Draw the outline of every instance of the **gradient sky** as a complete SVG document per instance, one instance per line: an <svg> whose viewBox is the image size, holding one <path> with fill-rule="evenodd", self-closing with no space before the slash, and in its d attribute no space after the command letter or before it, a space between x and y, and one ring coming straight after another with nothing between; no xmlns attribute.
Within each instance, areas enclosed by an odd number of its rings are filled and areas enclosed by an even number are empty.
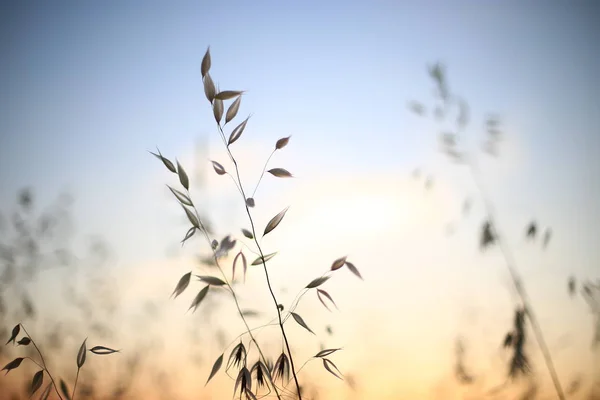
<svg viewBox="0 0 600 400"><path fill-rule="evenodd" d="M552 342L568 330L584 355L592 331L585 303L567 303L566 280L571 273L582 279L600 278L598 238L600 234L600 132L599 33L600 8L592 2L440 2L266 1L254 2L56 1L52 2L5 1L0 4L0 200L3 210L10 206L19 187L32 186L41 204L50 202L63 189L69 189L76 201L73 217L81 234L99 234L108 240L118 258L114 267L133 280L142 270L160 272L160 266L186 229L165 185L172 177L146 152L158 146L168 158L181 160L189 171L209 168L208 158L226 161L202 87L200 63L207 46L211 46L213 79L224 89L247 89L240 114L253 114L247 129L234 149L249 170L242 176L253 183L276 139L292 134L290 145L273 159L273 165L287 168L299 178L281 182L267 177L257 196L256 218L263 223L287 205L291 205L287 223L267 245L279 251L298 279L311 279L336 258L348 253L366 277L365 284L344 278L337 301L346 305L346 341L354 344L356 365L377 358L359 345L368 332L355 332L367 321L403 314L404 323L387 323L381 338L426 336L437 345L420 359L423 371L440 362L434 357L460 330L466 315L477 314L479 349L494 345L504 334L492 315L498 311L503 322L510 321L510 284L499 252L477 252L477 230L485 216L468 175L437 152L437 127L408 112L405 104L414 99L430 105L433 91L425 66L439 60L446 64L451 88L469 102L471 121L467 132L475 145L482 137L484 116L493 111L503 118L504 139L498 160L481 153L481 170L486 189L495 202L501 229L517 256L519 266ZM209 171L199 196L224 235L247 224L230 182ZM547 252L523 240L524 227L532 217L555 232ZM126 297L134 299L154 285L167 293L186 267L154 279L147 278ZM449 238L443 234L447 222L459 222L461 201L467 196L474 196L474 214ZM422 378L406 377L407 392L426 397L441 367ZM409 176L417 166L436 180L429 192ZM368 376L379 376L391 399L397 379L381 370ZM368 297L384 290L399 294L380 303ZM298 256L317 266L298 272ZM208 141L210 149L198 154L198 141ZM579 356L571 354L563 360L566 366ZM565 382L575 373L564 366ZM364 299L356 302L356 291L361 289ZM396 343L394 349L415 355ZM445 324L436 337L435 324ZM376 394L375 384L364 393ZM197 173L189 172L194 186ZM287 274L273 273L284 281Z"/></svg>

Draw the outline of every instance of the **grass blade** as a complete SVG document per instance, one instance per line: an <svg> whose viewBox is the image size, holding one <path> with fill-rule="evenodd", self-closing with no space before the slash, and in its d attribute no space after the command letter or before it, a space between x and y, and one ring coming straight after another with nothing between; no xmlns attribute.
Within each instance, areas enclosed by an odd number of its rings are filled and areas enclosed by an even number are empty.
<svg viewBox="0 0 600 400"><path fill-rule="evenodd" d="M267 171L267 172L271 173L273 176L281 178L290 178L294 176L291 173L285 169L281 168L274 168Z"/></svg>
<svg viewBox="0 0 600 400"><path fill-rule="evenodd" d="M329 360L330 359L323 358L323 364L325 368L325 369L338 378L338 379L343 380L343 378L338 375L331 367L335 368L340 375L341 375L341 373L334 363Z"/></svg>
<svg viewBox="0 0 600 400"><path fill-rule="evenodd" d="M355 267L353 263L346 261L345 264L352 273L362 280L364 280L357 268Z"/></svg>
<svg viewBox="0 0 600 400"><path fill-rule="evenodd" d="M279 141L278 139L275 146L276 150L279 150L285 147L288 143L291 136L287 136L289 137L280 138Z"/></svg>
<svg viewBox="0 0 600 400"><path fill-rule="evenodd" d="M273 230L278 226L285 215L289 207L287 207L270 220L266 227L264 232L263 235L264 236Z"/></svg>
<svg viewBox="0 0 600 400"><path fill-rule="evenodd" d="M226 284L224 281L219 278L211 276L202 276L196 275L196 277L210 285L217 286L222 286Z"/></svg>
<svg viewBox="0 0 600 400"><path fill-rule="evenodd" d="M324 276L317 278L310 282L306 287L308 289L315 288L321 285L327 281L330 277L328 276Z"/></svg>
<svg viewBox="0 0 600 400"><path fill-rule="evenodd" d="M177 174L178 174L181 185L187 190L189 190L189 179L184 169L179 162L178 160L177 162Z"/></svg>
<svg viewBox="0 0 600 400"><path fill-rule="evenodd" d="M167 186L176 198L180 203L190 207L194 205L193 204L191 200L187 195L180 191L171 187L171 186L167 185Z"/></svg>
<svg viewBox="0 0 600 400"><path fill-rule="evenodd" d="M241 102L241 96L240 96L236 98L236 99L229 107L227 111L226 116L225 122L226 124L232 120L234 119L237 114L238 113ZM230 143L228 144L231 144L231 139L230 137Z"/></svg>
<svg viewBox="0 0 600 400"><path fill-rule="evenodd" d="M205 384L205 387L208 383L215 375L220 369L222 365L223 361L223 358L224 354L221 354L217 359L213 365L211 372Z"/></svg>
<svg viewBox="0 0 600 400"><path fill-rule="evenodd" d="M33 378L32 379L30 390L30 395L32 395L40 388L43 383L43 376L44 372L45 371L41 370L37 372L36 372Z"/></svg>
<svg viewBox="0 0 600 400"><path fill-rule="evenodd" d="M191 272L187 273L181 277L172 294L171 297L174 295L174 298L177 298L188 286L190 282L191 274Z"/></svg>
<svg viewBox="0 0 600 400"><path fill-rule="evenodd" d="M315 334L307 325L299 314L292 312L291 313L291 314L295 321L301 326L313 334Z"/></svg>
<svg viewBox="0 0 600 400"><path fill-rule="evenodd" d="M86 360L87 351L86 348L86 344L87 338L86 338L80 347L77 357L77 366L79 370L84 364Z"/></svg>
<svg viewBox="0 0 600 400"><path fill-rule="evenodd" d="M103 346L95 346L88 351L92 352L93 354L100 355L107 355L120 352L118 351L120 350L116 350Z"/></svg>
<svg viewBox="0 0 600 400"><path fill-rule="evenodd" d="M211 65L210 47L208 47L206 52L204 56L203 57L201 65L201 74L203 78L207 75L210 69Z"/></svg>
<svg viewBox="0 0 600 400"><path fill-rule="evenodd" d="M264 256L264 262L266 262L273 258L277 253L277 252L269 254L265 255ZM259 265L263 263L263 258L259 257L253 261L251 265L256 266L254 265Z"/></svg>
<svg viewBox="0 0 600 400"><path fill-rule="evenodd" d="M339 258L333 262L331 267L331 271L334 271L342 267L344 264L346 260L346 256Z"/></svg>
<svg viewBox="0 0 600 400"><path fill-rule="evenodd" d="M210 287L210 285L208 285L202 289L195 298L189 308L188 311L193 308L193 312L195 312L197 308L204 298L208 292Z"/></svg>

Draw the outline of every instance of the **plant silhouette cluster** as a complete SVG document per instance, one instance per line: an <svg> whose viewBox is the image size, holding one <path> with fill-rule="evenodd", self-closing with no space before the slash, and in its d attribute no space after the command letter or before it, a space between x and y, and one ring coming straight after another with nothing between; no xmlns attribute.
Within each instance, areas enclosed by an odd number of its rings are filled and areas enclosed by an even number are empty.
<svg viewBox="0 0 600 400"><path fill-rule="evenodd" d="M24 360L28 360L40 368L33 376L30 385L30 397L34 395L44 384L44 377L47 376L50 380L41 393L40 400L44 400L48 399L53 389L61 400L74 400L75 398L79 374L81 369L85 363L88 351L97 355L106 355L115 353L119 351L103 346L94 346L88 350L87 345L87 339L85 339L81 345L76 358L77 372L72 391L70 391L66 382L61 378L58 385L47 366L43 354L38 346L22 324L17 324L12 330L11 335L6 344L12 343L21 346L33 346L38 356L38 360L28 356L15 358L1 369L7 374L12 370L16 369L21 365ZM17 342L17 339L22 329L25 334Z"/></svg>
<svg viewBox="0 0 600 400"><path fill-rule="evenodd" d="M26 324L30 330L40 330L44 336L40 340L46 344L46 352L60 353L68 336L77 336L81 330L89 329L96 335L105 339L113 333L107 321L113 316L116 308L115 289L107 285L111 278L101 269L109 252L107 245L98 237L92 237L88 251L78 255L72 247L73 229L70 208L73 199L66 193L60 194L54 202L44 207L37 201L34 190L26 187L18 191L14 208L0 211L0 336L12 336ZM44 300L37 297L32 284L43 278L46 273L62 273L66 275L57 291L61 291L66 300L85 317L83 323L77 326L61 321L43 321L44 313L39 310L39 302ZM32 345L32 340L28 335L17 341L11 340L25 353L23 359L39 356L36 347ZM79 386L78 397L91 397L96 391L98 381L91 375ZM94 267L84 271L90 280L88 285L74 282L82 271L80 267L81 262ZM7 346L0 346L0 361L14 358ZM22 322L11 332L8 328L16 320ZM30 387L20 391L26 398L30 397ZM14 360L6 366L13 367L19 362ZM19 398L19 393L12 392L12 398ZM125 373L121 382L121 386L129 374ZM38 374L36 379L43 379L43 374Z"/></svg>
<svg viewBox="0 0 600 400"><path fill-rule="evenodd" d="M189 310L195 311L212 291L224 290L231 296L246 330L224 350L236 344L229 353L225 367L227 373L235 382L233 392L241 397L252 399L273 394L279 399L291 396L302 400L302 390L298 377L301 368L297 369L286 331L285 324L290 318L307 331L314 334L304 318L294 311L302 298L308 291L314 291L320 302L329 310L335 303L332 296L322 287L332 276L335 271L345 267L358 277L363 279L356 266L345 257L337 258L324 274L314 279L305 286L287 309L278 301L274 292L267 263L276 256L276 252L265 254L261 245L261 239L275 230L284 220L288 207L275 214L261 231L257 227L251 210L257 205L254 196L266 172L275 178L293 178L292 172L280 167L267 169L271 156L287 147L291 137L283 137L277 140L260 176L253 192L249 195L240 177L240 168L232 150L233 146L242 136L246 129L250 115L240 122L226 135L225 128L236 119L244 92L240 90L218 90L211 75L211 56L209 47L202 60L201 71L205 95L211 106L219 134L228 155L231 169L226 168L221 162L211 160L212 168L217 175L230 177L241 197L248 219L249 227L240 229L243 237L251 242L251 247L245 243L246 250L254 253L255 257L250 263L244 250L238 251L233 261L231 279L225 272L223 259L236 248L238 240L229 235L219 241L213 238L189 192L190 184L188 175L179 161L173 162L163 156L159 150L151 153L162 162L167 169L178 177L180 189L167 185L189 220L190 226L183 238L182 244L197 234L203 235L212 252L212 264L217 267L221 276L183 274L175 287L171 297L177 297L186 290L193 277L204 285L190 304ZM238 270L245 279L249 265L262 267L276 317L272 322L259 327L251 328L247 321L248 314L242 310L238 296L232 284ZM282 350L275 362L265 355L258 342L255 331L270 325L278 326L283 340ZM325 370L342 380L342 374L329 357L341 348L319 350L309 361L315 359L321 361ZM218 373L224 364L225 351L213 363L207 383ZM253 360L248 359L253 346L259 355ZM294 382L294 391L286 388L290 381ZM235 370L234 377L228 374L231 369Z"/></svg>
<svg viewBox="0 0 600 400"><path fill-rule="evenodd" d="M524 350L526 336L525 331L525 318L527 317L531 323L534 335L540 347L559 399L565 399L564 391L556 373L550 352L520 276L511 250L507 245L499 231L493 203L484 189L475 153L469 150L465 144L463 135L469 123L469 104L462 98L454 94L449 88L444 65L438 62L428 68L428 73L435 86L435 97L434 104L431 108L434 119L440 123L451 120L452 129L441 128L439 134L440 150L454 163L466 166L482 198L486 216L482 223L479 238L479 248L483 251L492 246L499 247L505 259L507 268L519 298L519 304L516 312L513 331L506 335L504 346L512 348L514 352L508 370L509 378L531 372L529 361ZM481 146L482 151L491 156L497 156L503 138L500 121L498 115L488 115L484 124L485 136ZM413 100L408 106L411 111L420 116L426 116L428 109L421 103ZM532 240L536 237L537 223L533 220L526 228L526 237ZM542 245L545 249L551 239L551 231L548 227L544 233ZM463 214L467 213L471 207L472 199L466 199L463 205ZM426 188L431 185L432 178L428 177Z"/></svg>

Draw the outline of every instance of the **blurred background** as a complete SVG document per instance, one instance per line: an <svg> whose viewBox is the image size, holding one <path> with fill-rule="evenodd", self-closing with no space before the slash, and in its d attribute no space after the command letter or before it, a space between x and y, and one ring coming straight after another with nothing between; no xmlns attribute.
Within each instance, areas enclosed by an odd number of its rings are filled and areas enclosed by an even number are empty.
<svg viewBox="0 0 600 400"><path fill-rule="evenodd" d="M268 265L277 298L287 308L306 284L326 271L334 260L345 255L361 271L364 282L343 267L324 286L339 308L325 309L311 291L296 308L316 336L291 321L286 323L296 362L301 365L322 348L344 348L330 357L345 376L344 382L329 374L317 360L307 363L299 376L309 399L554 399L557 393L530 324L517 328L519 296L507 267L507 257L527 292L567 399L600 399L600 248L600 187L599 31L600 7L594 2L340 2L197 2L119 1L85 2L61 1L2 1L0 9L0 339L8 341L13 326L21 322L41 348L51 371L72 385L77 371L75 359L82 341L121 350L117 355L89 356L79 378L77 399L218 399L231 395L235 381L222 371L205 387L214 360L245 331L230 297L215 289L193 314L188 306L203 285L196 281L176 300L168 298L184 273L215 274L208 245L199 234L180 246L190 223L165 184L179 188L178 180L148 150L180 162L189 175L192 198L217 240L231 234L238 247L221 261L229 275L237 250L253 260L253 243L240 234L249 224L243 202L230 178L215 174L210 159L233 171L203 89L200 64L209 45L212 58L211 76L220 89L245 90L238 116L225 133L252 113L242 137L231 148L239 163L245 191L252 193L277 139L292 135L288 146L273 155L268 168L286 168L295 178L282 180L266 173L256 192L253 214L259 232L276 213L290 206L281 224L261 242L265 253L279 252ZM261 267L249 267L245 285L238 276L235 287L254 327L275 318ZM1 399L26 398L36 366L27 362L0 379ZM257 334L264 351L275 360L282 350L277 327L267 327ZM24 356L38 357L32 346L1 344L0 365ZM529 368L509 373L518 352L524 352ZM514 344L520 332L525 339L523 347Z"/></svg>

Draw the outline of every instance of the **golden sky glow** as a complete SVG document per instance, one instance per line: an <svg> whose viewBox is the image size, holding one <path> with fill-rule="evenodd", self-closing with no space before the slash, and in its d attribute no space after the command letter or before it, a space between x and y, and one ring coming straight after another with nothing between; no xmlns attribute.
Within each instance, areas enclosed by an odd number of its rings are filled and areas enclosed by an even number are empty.
<svg viewBox="0 0 600 400"><path fill-rule="evenodd" d="M239 244L222 262L225 276L231 280L233 259L240 249L252 263L257 248L240 233L251 226L231 175L216 175L210 160L218 161L235 177L234 168L218 133L199 72L203 53L209 45L213 56L211 75L221 89L244 90L239 116L225 127L226 136L245 116L252 115L242 136L230 148L239 163L244 190L251 195L277 139L291 136L288 146L274 154L267 168L286 168L295 178L284 180L265 173L256 193L252 216L259 234L274 215L289 207L281 225L260 240L264 253L278 252L267 264L275 295L287 312L298 293L343 255L358 267L364 281L342 267L323 286L340 309L326 310L311 289L296 308L315 336L289 318L286 325L298 368L322 348L344 348L330 356L347 379L344 383L328 373L318 361L308 362L299 375L308 392L304 399L511 400L528 388L524 381L492 394L505 380L510 351L502 347L518 299L499 246L480 251L480 233L488 213L479 188L492 200L497 227L514 257L564 388L582 385L571 398L583 400L598 373L600 352L590 350L596 320L581 294L583 281L598 279L600 220L599 104L597 100L597 10L590 5L538 6L493 2L466 4L407 5L403 2L301 1L155 3L148 1L73 4L59 0L48 2L7 2L0 14L0 223L11 226L15 194L24 186L33 189L37 213L66 187L74 196L71 233L65 246L74 251L73 265L44 270L20 286L10 280L11 254L0 246L0 314L4 335L21 320L45 353L54 372L72 385L76 375L75 360L81 341L121 349L115 356L90 356L81 374L81 388L93 380L107 396L130 384L127 396L145 399L229 399L235 382L222 371L205 387L211 365L225 351L225 360L245 329L227 292L213 286L195 314L187 309L204 284L195 279L179 298L169 298L183 274L220 275L197 259L209 251L201 234L180 246L190 223L165 183L179 188L178 179L147 151L159 150L189 173L193 202L214 226L216 240L232 234ZM441 134L455 131L454 114L436 123L432 81L426 68L438 61L446 65L450 90L468 103L469 122L460 138L476 160L480 188L464 165L453 164L439 150ZM261 266L250 266L243 285L239 265L234 286L242 309L259 312L247 320L252 328L264 325L277 316ZM526 343L541 400L555 398L545 362L532 335ZM498 158L481 152L486 117L498 113L502 132ZM276 359L283 349L277 325L253 331L268 357ZM25 384L36 370L29 364L0 378L0 400L11 394L7 387ZM525 227L533 220L554 233L547 248L525 236ZM456 342L464 342L464 366L473 383L461 386L455 377ZM107 240L108 255L100 263L88 254L93 235ZM33 353L32 346L2 346L1 362ZM422 102L428 119L417 116L405 107L411 100ZM29 300L36 309L27 315L15 312ZM567 281L576 277L576 295L569 295ZM467 214L462 211L466 199L473 205ZM43 259L44 268L58 263Z"/></svg>

